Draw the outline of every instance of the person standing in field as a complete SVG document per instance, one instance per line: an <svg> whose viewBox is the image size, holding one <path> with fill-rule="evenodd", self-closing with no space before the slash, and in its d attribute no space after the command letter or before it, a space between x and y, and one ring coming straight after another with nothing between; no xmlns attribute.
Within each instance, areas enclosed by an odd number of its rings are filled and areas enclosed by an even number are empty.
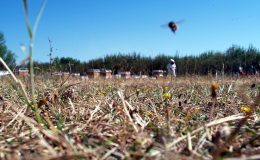
<svg viewBox="0 0 260 160"><path fill-rule="evenodd" d="M171 75L172 78L172 76L176 77L176 67L175 60L173 59L171 59L169 64L167 65L168 75Z"/></svg>
<svg viewBox="0 0 260 160"><path fill-rule="evenodd" d="M239 72L239 76L241 76L245 75L244 70L243 72L243 67L240 65L238 68Z"/></svg>

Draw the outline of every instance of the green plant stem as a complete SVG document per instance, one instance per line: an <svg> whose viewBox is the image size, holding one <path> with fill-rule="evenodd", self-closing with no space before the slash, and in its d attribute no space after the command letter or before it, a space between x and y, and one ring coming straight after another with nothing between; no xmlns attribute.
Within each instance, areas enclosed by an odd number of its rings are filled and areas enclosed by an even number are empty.
<svg viewBox="0 0 260 160"><path fill-rule="evenodd" d="M42 4L38 14L37 15L35 23L33 29L32 28L30 24L29 16L28 11L28 5L27 0L23 0L23 2L25 14L26 25L29 36L30 42L29 48L30 66L30 77L31 91L32 103L29 103L29 105L32 109L35 115L35 117L38 123L42 123L43 121L38 109L38 107L35 98L35 87L34 76L33 59L33 53L34 41L36 32L38 25L39 22L42 14L45 7L46 3L47 0L44 0Z"/></svg>
<svg viewBox="0 0 260 160"><path fill-rule="evenodd" d="M33 51L33 40L31 39L29 51L30 59L30 77L31 89L31 93L33 105L36 105L35 96L35 88L34 83L35 85L34 80L34 76L33 61L32 53Z"/></svg>

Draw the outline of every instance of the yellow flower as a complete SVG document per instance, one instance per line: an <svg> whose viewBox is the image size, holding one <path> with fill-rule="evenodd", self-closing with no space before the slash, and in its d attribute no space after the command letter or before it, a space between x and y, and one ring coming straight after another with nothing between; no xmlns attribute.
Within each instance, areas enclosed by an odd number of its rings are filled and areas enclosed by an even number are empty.
<svg viewBox="0 0 260 160"><path fill-rule="evenodd" d="M240 110L246 113L250 113L251 112L251 108L247 106L244 106L240 108Z"/></svg>
<svg viewBox="0 0 260 160"><path fill-rule="evenodd" d="M163 96L164 99L170 99L171 98L171 94L169 93L164 93Z"/></svg>
<svg viewBox="0 0 260 160"><path fill-rule="evenodd" d="M218 97L217 96L217 92L215 91L219 88L219 84L215 82L212 82L211 87L211 96L214 98Z"/></svg>
<svg viewBox="0 0 260 160"><path fill-rule="evenodd" d="M153 114L149 111L147 111L145 112L148 117L151 117Z"/></svg>
<svg viewBox="0 0 260 160"><path fill-rule="evenodd" d="M97 95L105 96L106 94L106 92L105 91L101 91L97 93L99 94Z"/></svg>
<svg viewBox="0 0 260 160"><path fill-rule="evenodd" d="M212 82L211 87L214 91L215 90L219 88L219 84L215 82Z"/></svg>

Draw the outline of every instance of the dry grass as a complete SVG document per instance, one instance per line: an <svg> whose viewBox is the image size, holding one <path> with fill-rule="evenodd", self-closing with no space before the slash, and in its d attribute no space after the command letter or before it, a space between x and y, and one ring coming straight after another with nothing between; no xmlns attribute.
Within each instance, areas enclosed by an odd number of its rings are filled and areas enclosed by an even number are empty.
<svg viewBox="0 0 260 160"><path fill-rule="evenodd" d="M216 159L220 157L235 157L248 156L259 158L260 150L260 121L259 117L260 113L259 104L260 79L254 78L235 80L228 78L224 80L218 80L219 87L216 91L216 97L212 99L211 83L213 79L206 77L184 77L176 79L171 83L169 79L155 80L111 80L83 81L71 78L64 83L63 79L56 78L36 77L35 82L36 99L43 123L37 122L33 111L27 108L27 100L23 98L23 94L11 83L9 78L1 78L0 91L0 159L176 159L180 158L189 159ZM248 106L251 110L250 114L240 110L241 106ZM30 87L28 79L23 79L23 83ZM30 96L30 88L25 88L26 92Z"/></svg>

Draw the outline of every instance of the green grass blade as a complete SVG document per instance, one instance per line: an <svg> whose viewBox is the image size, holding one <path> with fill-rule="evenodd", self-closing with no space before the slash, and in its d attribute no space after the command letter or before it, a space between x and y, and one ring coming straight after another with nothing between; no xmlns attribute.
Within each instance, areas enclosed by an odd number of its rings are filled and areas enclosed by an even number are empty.
<svg viewBox="0 0 260 160"><path fill-rule="evenodd" d="M26 26L30 39L33 37L33 32L32 34L30 22L28 14L28 5L27 0L23 0L23 4L25 13Z"/></svg>
<svg viewBox="0 0 260 160"><path fill-rule="evenodd" d="M35 36L38 26L40 20L45 7L47 2L47 0L44 0L42 3L41 7L38 14L37 15L33 30L33 35Z"/></svg>

